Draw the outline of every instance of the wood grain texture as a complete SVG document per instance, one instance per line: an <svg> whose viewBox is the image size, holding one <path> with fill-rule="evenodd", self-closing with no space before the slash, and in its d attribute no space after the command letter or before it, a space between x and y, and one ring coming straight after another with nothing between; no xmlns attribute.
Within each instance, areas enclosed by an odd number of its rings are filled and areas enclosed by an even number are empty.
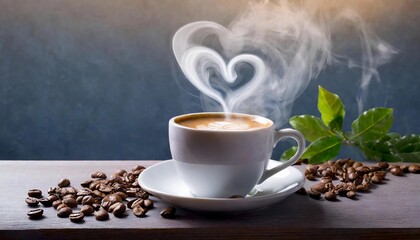
<svg viewBox="0 0 420 240"><path fill-rule="evenodd" d="M177 209L177 218L172 220L160 218L160 210L169 205L156 199L155 209L150 210L145 218L138 218L129 212L125 218L117 218L112 215L108 221L100 222L91 217L85 217L84 223L76 224L66 219L57 218L54 208L44 208L44 218L39 220L29 220L26 214L31 208L25 204L28 189L39 188L46 194L48 188L56 185L61 178L68 177L76 188L81 188L80 183L90 178L90 174L97 170L103 171L109 175L120 168L128 170L135 165L150 166L158 161L0 161L0 239L90 239L93 235L104 239L119 238L123 235L125 239L152 239L159 238L184 239L276 239L280 238L301 239L312 239L321 237L330 239L363 237L373 239L418 239L420 235L420 174L408 174L402 178L388 174L384 184L375 185L370 193L360 194L357 200L341 198L336 202L321 200L314 200L304 196L294 194L279 203L266 208L242 214L216 215L203 214L182 209ZM304 166L295 166L303 171ZM307 187L313 183L307 182Z"/></svg>

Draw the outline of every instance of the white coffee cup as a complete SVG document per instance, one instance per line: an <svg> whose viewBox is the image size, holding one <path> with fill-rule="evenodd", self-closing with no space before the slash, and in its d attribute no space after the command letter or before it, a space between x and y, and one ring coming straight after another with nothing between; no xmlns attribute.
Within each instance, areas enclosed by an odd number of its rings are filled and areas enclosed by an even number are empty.
<svg viewBox="0 0 420 240"><path fill-rule="evenodd" d="M305 140L301 133L292 129L282 129L276 131L273 122L266 118L254 115L234 113L205 112L203 113L192 113L174 117L169 122L169 140L171 153L175 163L176 169L181 179L188 187L193 195L197 197L220 198L228 198L235 195L246 196L255 185L264 181L268 178L296 162L304 152ZM282 138L293 138L297 143L297 152L289 160L274 168L267 170L266 168L274 147Z"/></svg>

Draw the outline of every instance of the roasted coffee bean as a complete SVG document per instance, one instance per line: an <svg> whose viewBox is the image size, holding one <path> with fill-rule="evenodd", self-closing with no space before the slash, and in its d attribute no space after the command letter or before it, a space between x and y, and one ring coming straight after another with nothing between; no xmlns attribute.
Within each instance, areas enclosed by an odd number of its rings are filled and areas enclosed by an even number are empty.
<svg viewBox="0 0 420 240"><path fill-rule="evenodd" d="M94 210L97 211L101 208L100 204L96 203L95 203L91 205Z"/></svg>
<svg viewBox="0 0 420 240"><path fill-rule="evenodd" d="M393 168L400 168L400 165L394 164L390 164L392 165L389 165L388 169L391 170Z"/></svg>
<svg viewBox="0 0 420 240"><path fill-rule="evenodd" d="M85 188L89 188L90 184L94 181L91 179L89 180L87 180L81 183L81 186Z"/></svg>
<svg viewBox="0 0 420 240"><path fill-rule="evenodd" d="M172 219L176 217L176 208L172 207L167 207L163 209L160 213L160 215L164 218L168 219Z"/></svg>
<svg viewBox="0 0 420 240"><path fill-rule="evenodd" d="M48 207L52 206L52 202L47 198L41 198L38 200L43 206Z"/></svg>
<svg viewBox="0 0 420 240"><path fill-rule="evenodd" d="M92 190L98 190L101 184L99 180L94 180L96 181L93 181L90 183L88 188Z"/></svg>
<svg viewBox="0 0 420 240"><path fill-rule="evenodd" d="M28 191L28 195L29 197L40 198L42 197L42 191L38 189L32 189Z"/></svg>
<svg viewBox="0 0 420 240"><path fill-rule="evenodd" d="M117 205L119 203L115 203L111 205L107 208L105 209L110 213L112 213L114 209Z"/></svg>
<svg viewBox="0 0 420 240"><path fill-rule="evenodd" d="M103 193L108 194L112 192L113 192L113 188L110 186L104 185L100 185L99 189L97 189Z"/></svg>
<svg viewBox="0 0 420 240"><path fill-rule="evenodd" d="M381 181L385 179L386 175L386 172L384 171L377 171L379 172L375 172L374 175L375 176L377 176Z"/></svg>
<svg viewBox="0 0 420 240"><path fill-rule="evenodd" d="M137 180L137 176L136 176L132 173L128 173L127 176L125 176L127 182L132 183L136 181Z"/></svg>
<svg viewBox="0 0 420 240"><path fill-rule="evenodd" d="M144 208L139 205L137 205L133 207L132 210L134 215L138 217L144 217L146 215L147 209Z"/></svg>
<svg viewBox="0 0 420 240"><path fill-rule="evenodd" d="M138 176L144 171L144 167L143 169L139 169L132 172L134 174L132 175Z"/></svg>
<svg viewBox="0 0 420 240"><path fill-rule="evenodd" d="M126 208L125 204L124 204L120 202L118 203L116 203L111 206L112 210L112 213L115 215L113 216L119 217L123 216L126 210Z"/></svg>
<svg viewBox="0 0 420 240"><path fill-rule="evenodd" d="M331 181L330 183L325 183L325 187L327 190L328 191L332 191L334 189L334 185Z"/></svg>
<svg viewBox="0 0 420 240"><path fill-rule="evenodd" d="M82 211L84 215L87 216L92 215L90 214L94 213L94 210L92 206L88 205L84 205L81 209L81 213Z"/></svg>
<svg viewBox="0 0 420 240"><path fill-rule="evenodd" d="M352 191L356 189L356 184L352 182L347 182L346 185L347 185L347 189L350 191Z"/></svg>
<svg viewBox="0 0 420 240"><path fill-rule="evenodd" d="M145 169L145 167L141 165L135 165L137 166L133 166L132 171L133 172L138 171L136 170L141 170Z"/></svg>
<svg viewBox="0 0 420 240"><path fill-rule="evenodd" d="M355 169L359 167L362 167L364 165L360 162L354 162L353 166Z"/></svg>
<svg viewBox="0 0 420 240"><path fill-rule="evenodd" d="M120 183L120 184L124 182L123 177L116 174L112 174L110 178L110 181L113 183Z"/></svg>
<svg viewBox="0 0 420 240"><path fill-rule="evenodd" d="M355 173L356 172L355 168L351 167L349 167L349 169L348 167L346 171L349 175L351 173Z"/></svg>
<svg viewBox="0 0 420 240"><path fill-rule="evenodd" d="M52 202L57 201L55 200L59 200L59 196L56 194L52 194L48 196L48 200Z"/></svg>
<svg viewBox="0 0 420 240"><path fill-rule="evenodd" d="M87 196L92 194L92 190L91 190L87 188L84 188L82 189L77 192L77 196L83 196L81 197L86 196Z"/></svg>
<svg viewBox="0 0 420 240"><path fill-rule="evenodd" d="M409 171L409 166L405 164L401 164L400 166L401 170L405 173L408 173Z"/></svg>
<svg viewBox="0 0 420 240"><path fill-rule="evenodd" d="M126 187L125 185L118 183L116 183L116 182L112 184L112 187L115 192L123 192L125 193L127 188ZM126 194L127 196L129 195L127 194Z"/></svg>
<svg viewBox="0 0 420 240"><path fill-rule="evenodd" d="M330 191L328 192L326 192L324 196L326 200L331 201L336 201L337 199L337 197L335 193Z"/></svg>
<svg viewBox="0 0 420 240"><path fill-rule="evenodd" d="M128 197L127 194L123 193L125 192L117 191L119 192L114 193L121 197L122 200L124 200Z"/></svg>
<svg viewBox="0 0 420 240"><path fill-rule="evenodd" d="M347 172L343 172L338 178L339 180L343 182L348 181L348 176Z"/></svg>
<svg viewBox="0 0 420 240"><path fill-rule="evenodd" d="M321 173L322 178L323 177L327 177L334 178L335 176L335 172L334 172L330 169L325 169L327 170L323 170Z"/></svg>
<svg viewBox="0 0 420 240"><path fill-rule="evenodd" d="M43 214L43 209L32 209L34 210L30 210L27 214L28 215L30 219L38 219L42 218Z"/></svg>
<svg viewBox="0 0 420 240"><path fill-rule="evenodd" d="M378 165L377 166L385 170L386 169L390 166L389 165L387 162L380 162L376 164Z"/></svg>
<svg viewBox="0 0 420 240"><path fill-rule="evenodd" d="M104 193L98 190L95 190L91 193L95 196L97 196L101 198L104 198L107 194Z"/></svg>
<svg viewBox="0 0 420 240"><path fill-rule="evenodd" d="M72 194L69 194L62 196L62 200L70 198L76 200L77 196L78 195Z"/></svg>
<svg viewBox="0 0 420 240"><path fill-rule="evenodd" d="M95 213L95 219L99 221L104 221L109 219L109 215L107 211L105 209L101 208Z"/></svg>
<svg viewBox="0 0 420 240"><path fill-rule="evenodd" d="M59 199L59 200L54 201L52 204L52 205L56 210L58 206L62 204L62 200Z"/></svg>
<svg viewBox="0 0 420 240"><path fill-rule="evenodd" d="M350 159L351 158L346 158L348 159L337 159L339 160L335 161L335 165L340 167L344 166L344 164L348 163Z"/></svg>
<svg viewBox="0 0 420 240"><path fill-rule="evenodd" d="M377 166L369 166L370 172L371 173L381 171L383 170L381 167Z"/></svg>
<svg viewBox="0 0 420 240"><path fill-rule="evenodd" d="M67 187L71 185L69 184L71 184L69 179L65 178L64 178L60 180L57 185L62 188L63 187Z"/></svg>
<svg viewBox="0 0 420 240"><path fill-rule="evenodd" d="M84 213L80 211L76 212L74 212L69 215L69 219L73 222L78 223L78 222L82 222L84 218Z"/></svg>
<svg viewBox="0 0 420 240"><path fill-rule="evenodd" d="M109 211L109 209L113 204L112 202L108 201L102 201L101 203L101 207L106 210Z"/></svg>
<svg viewBox="0 0 420 240"><path fill-rule="evenodd" d="M71 187L68 187L58 188L57 191L60 196L72 195L76 195L77 194L77 190L73 187L69 186Z"/></svg>
<svg viewBox="0 0 420 240"><path fill-rule="evenodd" d="M83 204L81 205L91 205L95 203L96 202L94 197L90 196L84 196L81 203Z"/></svg>
<svg viewBox="0 0 420 240"><path fill-rule="evenodd" d="M102 202L111 202L113 204L117 202L122 202L122 198L117 194L108 194L110 195L106 195L102 200Z"/></svg>
<svg viewBox="0 0 420 240"><path fill-rule="evenodd" d="M352 199L354 199L356 196L357 195L355 191L349 191L346 193L346 197Z"/></svg>
<svg viewBox="0 0 420 240"><path fill-rule="evenodd" d="M307 192L310 197L314 199L320 199L321 195L321 193L310 189L308 192Z"/></svg>
<svg viewBox="0 0 420 240"><path fill-rule="evenodd" d="M149 198L149 194L145 191L141 190L137 192L136 191L136 196L141 198L143 199L147 199Z"/></svg>
<svg viewBox="0 0 420 240"><path fill-rule="evenodd" d="M84 196L77 196L76 200L77 204L82 204L82 201Z"/></svg>
<svg viewBox="0 0 420 240"><path fill-rule="evenodd" d="M127 171L123 169L121 169L117 170L114 174L115 174L122 177L123 175L124 177L127 173Z"/></svg>
<svg viewBox="0 0 420 240"><path fill-rule="evenodd" d="M136 197L137 189L132 188L128 188L126 191L127 196L130 197Z"/></svg>
<svg viewBox="0 0 420 240"><path fill-rule="evenodd" d="M312 165L307 165L305 172L315 175L317 175L317 171L319 167L320 166Z"/></svg>
<svg viewBox="0 0 420 240"><path fill-rule="evenodd" d="M345 183L340 183L336 185L334 189L334 192L339 195L342 196L343 196L349 191L347 187L347 184Z"/></svg>
<svg viewBox="0 0 420 240"><path fill-rule="evenodd" d="M307 195L307 192L305 188L304 187L300 188L297 192L296 190L296 193L302 195Z"/></svg>
<svg viewBox="0 0 420 240"><path fill-rule="evenodd" d="M65 204L63 203L59 205L56 209L58 211L63 208L65 207L69 207Z"/></svg>
<svg viewBox="0 0 420 240"><path fill-rule="evenodd" d="M371 181L376 184L378 184L382 182L382 178L378 175L374 174L376 175L374 175L371 177Z"/></svg>
<svg viewBox="0 0 420 240"><path fill-rule="evenodd" d="M50 187L47 192L49 193L47 194L51 194L58 193L57 191L57 187Z"/></svg>
<svg viewBox="0 0 420 240"><path fill-rule="evenodd" d="M326 183L332 183L332 181L333 181L331 177L322 177L320 181L320 182L325 184Z"/></svg>
<svg viewBox="0 0 420 240"><path fill-rule="evenodd" d="M92 178L105 179L107 178L106 174L102 172L98 171L91 174L91 176Z"/></svg>
<svg viewBox="0 0 420 240"><path fill-rule="evenodd" d="M310 181L312 181L316 180L316 179L315 175L311 173L307 173L306 175L305 173L305 178Z"/></svg>
<svg viewBox="0 0 420 240"><path fill-rule="evenodd" d="M348 180L351 181L355 181L358 177L359 179L359 176L356 172L352 172L348 174Z"/></svg>
<svg viewBox="0 0 420 240"><path fill-rule="evenodd" d="M420 165L418 164L412 164L408 167L408 171L411 173L420 173Z"/></svg>
<svg viewBox="0 0 420 240"><path fill-rule="evenodd" d="M139 188L140 186L138 181L134 181L131 185L132 187Z"/></svg>
<svg viewBox="0 0 420 240"><path fill-rule="evenodd" d="M148 209L152 209L154 206L154 202L152 200L148 199L144 200L144 204L143 202L144 207Z"/></svg>
<svg viewBox="0 0 420 240"><path fill-rule="evenodd" d="M370 190L370 187L368 185L362 184L361 185L357 185L356 187L356 191L362 192L366 192Z"/></svg>
<svg viewBox="0 0 420 240"><path fill-rule="evenodd" d="M391 174L392 174L396 176L404 176L404 172L401 168L397 167L394 167L390 169Z"/></svg>
<svg viewBox="0 0 420 240"><path fill-rule="evenodd" d="M78 205L76 200L72 198L66 198L61 201L69 207L72 208L77 207L77 205Z"/></svg>
<svg viewBox="0 0 420 240"><path fill-rule="evenodd" d="M321 193L324 193L328 191L328 187L326 187L326 183L320 182L318 183L317 183L311 186L310 189L313 191Z"/></svg>
<svg viewBox="0 0 420 240"><path fill-rule="evenodd" d="M317 172L319 174L324 170L328 168L326 167L328 167L326 163L325 163L321 165L318 165Z"/></svg>
<svg viewBox="0 0 420 240"><path fill-rule="evenodd" d="M68 216L72 213L72 209L68 207L64 207L60 209L57 212L57 216L61 218L65 218L70 217Z"/></svg>
<svg viewBox="0 0 420 240"><path fill-rule="evenodd" d="M25 203L26 202L28 206L35 207L33 206L38 206L39 202L37 198L32 197L28 197L25 199Z"/></svg>
<svg viewBox="0 0 420 240"><path fill-rule="evenodd" d="M136 198L136 199L131 200L127 203L127 207L131 209L135 207L136 206L143 206L144 204L144 200L140 198Z"/></svg>

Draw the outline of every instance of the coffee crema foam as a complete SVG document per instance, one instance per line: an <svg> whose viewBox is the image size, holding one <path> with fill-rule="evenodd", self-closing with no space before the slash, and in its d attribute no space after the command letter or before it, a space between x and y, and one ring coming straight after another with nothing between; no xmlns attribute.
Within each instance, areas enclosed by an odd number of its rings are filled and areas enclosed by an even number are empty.
<svg viewBox="0 0 420 240"><path fill-rule="evenodd" d="M225 130L229 131L229 130L233 131L238 130L247 130L263 128L267 127L271 125L268 121L260 121L256 118L235 116L230 117L220 116L205 115L203 116L196 116L189 118L182 118L176 121L179 124L183 126L195 129L206 130Z"/></svg>
<svg viewBox="0 0 420 240"><path fill-rule="evenodd" d="M248 124L244 123L238 123L227 121L219 121L215 122L211 122L206 125L203 124L195 126L195 128L199 129L208 130L217 130L221 129L226 130L241 130L250 129L250 127Z"/></svg>

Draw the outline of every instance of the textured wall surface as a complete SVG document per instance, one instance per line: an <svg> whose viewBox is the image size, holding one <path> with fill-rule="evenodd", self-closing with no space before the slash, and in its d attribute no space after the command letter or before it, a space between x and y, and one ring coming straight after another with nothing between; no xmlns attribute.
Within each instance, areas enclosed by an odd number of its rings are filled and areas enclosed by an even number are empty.
<svg viewBox="0 0 420 240"><path fill-rule="evenodd" d="M245 8L248 1L202 0L124 0L120 1L104 0L66 0L62 1L46 0L0 0L0 159L169 159L170 155L167 137L167 122L174 115L194 111L201 111L200 100L190 94L180 85L179 72L171 48L171 38L178 28L190 22L202 20L210 20L226 25L241 11ZM381 82L371 86L365 108L377 106L387 106L395 109L394 130L403 133L420 133L420 100L419 96L420 58L420 1L406 0L397 1L378 0L374 1L352 1L358 12L379 36L399 51L391 63L380 67ZM350 129L351 120L358 114L355 98L360 73L353 69L336 67L325 69L317 79L311 83L295 104L293 114L316 114L317 85L321 85L340 95L347 108L346 128ZM342 47L348 46L349 42L344 41Z"/></svg>

